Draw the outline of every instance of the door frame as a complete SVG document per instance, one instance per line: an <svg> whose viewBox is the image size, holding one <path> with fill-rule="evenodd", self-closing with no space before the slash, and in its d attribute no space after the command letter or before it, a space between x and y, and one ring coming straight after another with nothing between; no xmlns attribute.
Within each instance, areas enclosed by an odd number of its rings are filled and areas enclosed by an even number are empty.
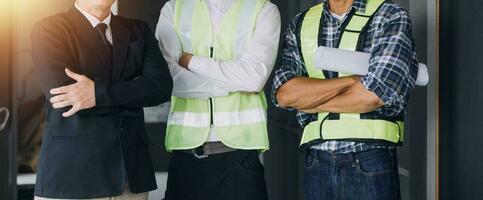
<svg viewBox="0 0 483 200"><path fill-rule="evenodd" d="M439 134L439 101L439 50L440 10L440 0L428 0L427 3L427 23L427 38L428 70L431 80L427 87L427 169L426 174L427 196L426 200L440 200L439 189L440 189L439 182L439 160L440 156L439 149Z"/></svg>

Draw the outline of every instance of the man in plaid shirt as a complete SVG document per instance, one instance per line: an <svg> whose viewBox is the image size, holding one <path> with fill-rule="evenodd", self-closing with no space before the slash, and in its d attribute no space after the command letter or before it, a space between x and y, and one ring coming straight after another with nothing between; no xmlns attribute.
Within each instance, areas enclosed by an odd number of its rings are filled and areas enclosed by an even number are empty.
<svg viewBox="0 0 483 200"><path fill-rule="evenodd" d="M404 118L410 94L415 85L418 63L414 44L411 33L411 22L408 12L396 4L388 1L383 3L374 14L366 29L361 50L370 54L370 62L369 73L363 77L353 76L338 78L338 72L324 71L326 80L309 78L303 57L300 39L302 24L307 11L298 14L291 22L285 36L281 61L275 73L272 91L272 101L279 107L298 110L297 118L300 125L304 127L318 118L317 113L325 112L334 113L360 113L362 119L387 119ZM305 169L305 194L307 200L324 199L355 199L359 200L400 199L399 184L395 146L385 142L357 140L320 140L307 146ZM338 47L344 26L355 12L365 12L367 0L323 0L324 8L322 12L323 20L319 34L319 44L328 47Z"/></svg>

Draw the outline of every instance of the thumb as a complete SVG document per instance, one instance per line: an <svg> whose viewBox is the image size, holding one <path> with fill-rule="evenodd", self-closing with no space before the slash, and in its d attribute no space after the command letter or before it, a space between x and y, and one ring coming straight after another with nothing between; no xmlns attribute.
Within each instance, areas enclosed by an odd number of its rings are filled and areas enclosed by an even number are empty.
<svg viewBox="0 0 483 200"><path fill-rule="evenodd" d="M79 81L84 77L81 75L73 72L67 68L66 67L65 71L67 75L68 76L73 79L77 81Z"/></svg>

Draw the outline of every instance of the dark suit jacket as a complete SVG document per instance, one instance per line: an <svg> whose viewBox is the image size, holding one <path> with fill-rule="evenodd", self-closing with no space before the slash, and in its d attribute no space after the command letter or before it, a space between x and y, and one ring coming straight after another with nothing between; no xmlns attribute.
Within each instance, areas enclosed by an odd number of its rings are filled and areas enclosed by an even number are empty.
<svg viewBox="0 0 483 200"><path fill-rule="evenodd" d="M127 181L132 192L139 193L154 190L156 186L155 178L148 148L149 140L145 132L143 113L143 107L154 106L169 100L172 88L172 80L166 63L159 49L157 41L145 22L113 16L110 25L113 36L113 58L110 62L101 40L96 31L82 14L77 9L73 8L67 13L55 15L42 20L36 24L32 34L32 43L35 72L39 79L41 87L47 99L51 97L49 89L73 83L65 74L64 69L68 67L77 73L83 74L95 81L96 107L84 110L69 118L62 117L62 113L69 109L53 109L50 103L46 103L47 115L47 127L43 138L35 192L37 196L56 198L95 198L120 195L125 189ZM108 68L107 63L112 63L112 74Z"/></svg>

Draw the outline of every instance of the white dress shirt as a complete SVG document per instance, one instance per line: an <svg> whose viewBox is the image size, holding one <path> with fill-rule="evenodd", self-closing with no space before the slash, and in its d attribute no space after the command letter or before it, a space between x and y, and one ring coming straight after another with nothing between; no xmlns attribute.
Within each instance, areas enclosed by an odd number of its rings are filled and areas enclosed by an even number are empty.
<svg viewBox="0 0 483 200"><path fill-rule="evenodd" d="M156 31L156 36L159 42L160 48L167 62L174 81L173 96L185 98L193 98L206 99L210 97L216 97L225 96L232 92L261 92L275 64L279 42L281 21L278 8L268 0L257 17L254 33L248 43L246 51L239 60L222 61L207 57L193 56L187 70L178 64L179 59L182 53L182 46L175 30L173 22L174 18L174 14L175 0L170 0L162 8ZM224 16L236 0L205 0L210 13L211 19L213 26L213 33L217 31ZM219 141L212 128L206 141Z"/></svg>
<svg viewBox="0 0 483 200"><path fill-rule="evenodd" d="M76 0L75 4L75 8L79 10L86 18L91 24L94 29L98 24L103 23L105 23L107 26L106 33L106 37L108 41L112 44L113 44L112 33L110 26L111 16L112 18L112 13L111 13L102 21L101 21L96 17L90 14L78 6L78 2Z"/></svg>

